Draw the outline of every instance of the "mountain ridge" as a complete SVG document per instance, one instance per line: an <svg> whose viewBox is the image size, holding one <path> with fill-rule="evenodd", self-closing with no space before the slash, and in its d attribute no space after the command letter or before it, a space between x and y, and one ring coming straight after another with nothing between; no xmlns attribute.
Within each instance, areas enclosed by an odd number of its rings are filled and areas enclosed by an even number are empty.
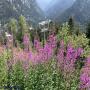
<svg viewBox="0 0 90 90"><path fill-rule="evenodd" d="M34 0L1 0L0 3L0 9L1 7L0 12L0 20L4 22L8 21L10 18L16 18L16 19L21 15L25 16L27 20L31 20L30 21L35 23L37 21L38 22L44 18L43 12L39 7L36 1L37 0L32 1Z"/></svg>
<svg viewBox="0 0 90 90"><path fill-rule="evenodd" d="M50 7L47 11L48 15L47 16L52 19L58 17L58 15L59 15L64 12L67 8L71 7L75 0L68 0L70 1L66 0L57 0L55 4Z"/></svg>
<svg viewBox="0 0 90 90"><path fill-rule="evenodd" d="M56 21L62 21L60 22L64 21L67 21L70 16L73 16L77 22L79 22L83 24L83 23L87 23L90 19L90 11L89 13L90 7L90 0L76 0L74 4L72 5L73 6L68 9L63 13L54 19L56 19Z"/></svg>

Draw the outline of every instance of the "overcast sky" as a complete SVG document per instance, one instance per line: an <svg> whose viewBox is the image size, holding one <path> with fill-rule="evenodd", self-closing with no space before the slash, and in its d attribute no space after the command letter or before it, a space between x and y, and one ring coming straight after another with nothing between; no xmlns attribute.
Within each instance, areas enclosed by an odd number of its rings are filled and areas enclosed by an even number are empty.
<svg viewBox="0 0 90 90"><path fill-rule="evenodd" d="M49 5L51 1L54 1L52 0L37 0L38 3L43 10L45 10L45 8Z"/></svg>
<svg viewBox="0 0 90 90"><path fill-rule="evenodd" d="M54 4L56 1L58 1L58 0L37 0L37 2L38 2L39 6L42 8L42 10L45 10L47 7L49 7L50 4ZM75 0L73 0L74 2ZM50 3L52 1L52 3ZM62 1L62 0L61 0ZM69 0L68 1L69 1ZM70 0L71 1L71 0Z"/></svg>

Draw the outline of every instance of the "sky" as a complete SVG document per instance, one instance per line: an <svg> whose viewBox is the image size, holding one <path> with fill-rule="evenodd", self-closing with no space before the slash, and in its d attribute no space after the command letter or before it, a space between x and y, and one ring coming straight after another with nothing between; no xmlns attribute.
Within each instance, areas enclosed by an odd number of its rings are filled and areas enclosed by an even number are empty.
<svg viewBox="0 0 90 90"><path fill-rule="evenodd" d="M37 0L38 3L40 7L44 10L46 9L51 1L54 1L52 0Z"/></svg>
<svg viewBox="0 0 90 90"><path fill-rule="evenodd" d="M45 11L52 3L53 6L54 3L58 1L59 0L37 0L38 4L42 9L43 10ZM74 1L76 0L72 0ZM61 1L62 1L63 0L61 0ZM52 1L52 2L51 3L51 1Z"/></svg>

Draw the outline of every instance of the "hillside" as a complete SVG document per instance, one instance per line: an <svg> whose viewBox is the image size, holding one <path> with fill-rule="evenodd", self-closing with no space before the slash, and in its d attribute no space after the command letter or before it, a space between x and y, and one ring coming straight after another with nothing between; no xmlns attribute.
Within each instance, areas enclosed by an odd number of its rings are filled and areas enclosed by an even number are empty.
<svg viewBox="0 0 90 90"><path fill-rule="evenodd" d="M64 11L70 7L71 7L75 0L56 0L53 2L51 2L49 8L47 10L47 16L52 19L56 18L57 17L63 13Z"/></svg>
<svg viewBox="0 0 90 90"><path fill-rule="evenodd" d="M85 23L89 21L90 19L90 0L76 0L76 1L73 5L73 6L66 10L63 14L59 14L59 16L55 18L57 22L58 21L62 21L60 22L68 20L69 17L72 16L76 19L75 20L81 23Z"/></svg>
<svg viewBox="0 0 90 90"><path fill-rule="evenodd" d="M0 0L0 20L4 22L8 21L9 19L14 17L15 18L16 18L17 20L18 16L23 15L27 18L26 19L32 22L36 22L35 23L43 19L44 16L42 11L39 7L36 1L34 0Z"/></svg>

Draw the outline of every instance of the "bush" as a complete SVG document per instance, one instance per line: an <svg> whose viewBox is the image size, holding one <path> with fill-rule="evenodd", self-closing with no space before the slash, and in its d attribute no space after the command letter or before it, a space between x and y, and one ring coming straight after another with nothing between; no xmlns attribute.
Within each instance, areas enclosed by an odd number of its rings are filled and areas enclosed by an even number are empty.
<svg viewBox="0 0 90 90"><path fill-rule="evenodd" d="M8 74L10 75L9 78L10 76L9 81L11 82L9 82L11 86L15 86L19 88L20 90L24 90L25 86L24 88L25 78L24 71L22 65L22 63L21 62L17 62L13 67L11 72Z"/></svg>
<svg viewBox="0 0 90 90"><path fill-rule="evenodd" d="M26 87L27 89L25 90L56 90L60 87L57 86L61 86L57 84L61 84L58 82L60 82L58 76L59 78L59 72L57 72L57 70L55 66L56 62L54 60L47 63L43 64L36 65L38 66L30 67L27 79L26 82L27 80Z"/></svg>
<svg viewBox="0 0 90 90"><path fill-rule="evenodd" d="M5 55L4 54L0 56L0 86L5 86L7 83L7 79L8 75L7 70L7 60Z"/></svg>
<svg viewBox="0 0 90 90"><path fill-rule="evenodd" d="M80 47L84 49L84 51L83 56L86 57L89 55L90 55L90 52L89 39L85 37L87 36L83 33L82 33L78 35L75 34L71 35L69 33L70 30L68 29L70 29L68 23L67 23L63 24L63 25L61 29L57 35L58 42L59 41L64 40L65 46L69 43L68 42L72 43L73 47L77 48Z"/></svg>

